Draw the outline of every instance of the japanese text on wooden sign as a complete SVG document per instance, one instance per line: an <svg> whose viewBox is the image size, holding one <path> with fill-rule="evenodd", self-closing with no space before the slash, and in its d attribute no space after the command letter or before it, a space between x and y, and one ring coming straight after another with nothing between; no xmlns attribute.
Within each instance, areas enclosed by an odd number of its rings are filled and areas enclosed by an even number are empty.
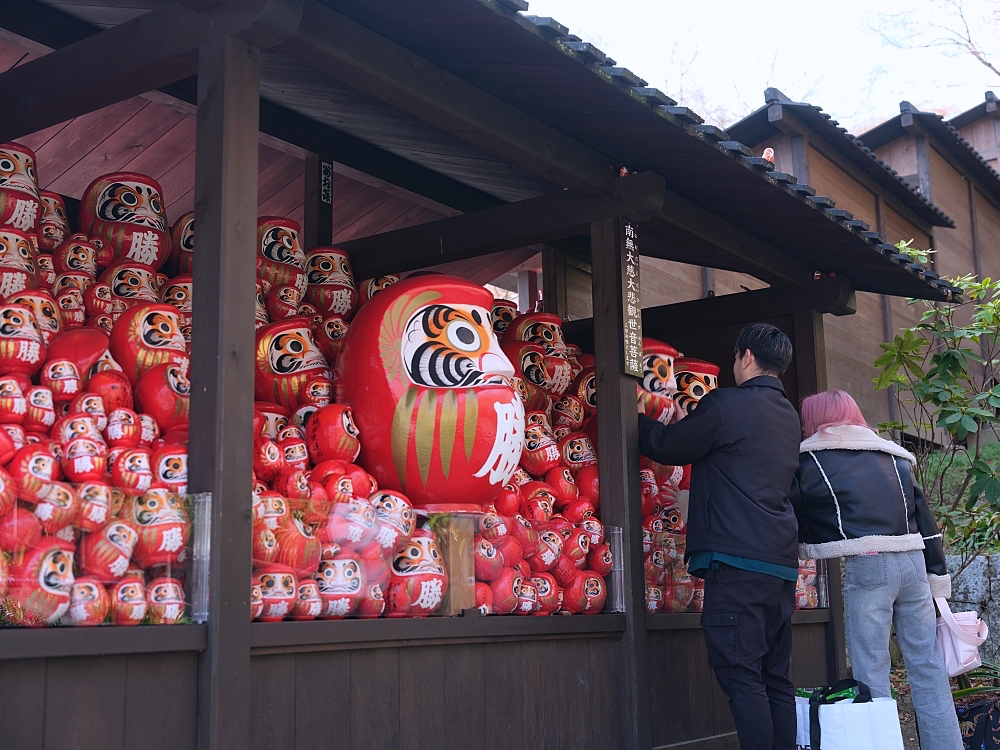
<svg viewBox="0 0 1000 750"><path fill-rule="evenodd" d="M326 204L332 204L333 194L333 167L332 163L326 162L321 162L321 190L320 188L321 201Z"/></svg>
<svg viewBox="0 0 1000 750"><path fill-rule="evenodd" d="M636 226L623 219L620 223L620 242L624 337L624 370L626 374L643 377L642 323L639 275L640 268L639 255L638 231Z"/></svg>

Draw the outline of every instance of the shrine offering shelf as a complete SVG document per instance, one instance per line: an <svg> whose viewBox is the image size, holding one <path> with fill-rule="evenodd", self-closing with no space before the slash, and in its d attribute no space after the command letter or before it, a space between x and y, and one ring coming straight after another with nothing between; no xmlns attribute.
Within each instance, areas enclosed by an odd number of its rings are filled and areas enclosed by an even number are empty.
<svg viewBox="0 0 1000 750"><path fill-rule="evenodd" d="M700 629L701 613L679 613L675 614L664 614L646 615L646 630L675 630ZM793 626L800 625L831 622L830 609L815 609L813 610L799 610L793 613L791 622Z"/></svg>
<svg viewBox="0 0 1000 750"><path fill-rule="evenodd" d="M75 627L23 628L0 628L0 660L89 656L188 651L204 651L207 646L207 626L202 624L184 625L157 625L126 627L104 626L85 628Z"/></svg>

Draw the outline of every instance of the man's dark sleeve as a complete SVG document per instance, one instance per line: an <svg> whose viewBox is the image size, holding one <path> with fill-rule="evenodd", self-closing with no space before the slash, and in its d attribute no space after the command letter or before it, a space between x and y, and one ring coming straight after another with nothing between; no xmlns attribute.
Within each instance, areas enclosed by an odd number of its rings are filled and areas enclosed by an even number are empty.
<svg viewBox="0 0 1000 750"><path fill-rule="evenodd" d="M639 433L640 453L658 463L677 466L681 466L693 463L709 454L715 445L721 425L721 412L714 398L711 393L702 400L694 411L682 420L670 425L666 425L640 414Z"/></svg>

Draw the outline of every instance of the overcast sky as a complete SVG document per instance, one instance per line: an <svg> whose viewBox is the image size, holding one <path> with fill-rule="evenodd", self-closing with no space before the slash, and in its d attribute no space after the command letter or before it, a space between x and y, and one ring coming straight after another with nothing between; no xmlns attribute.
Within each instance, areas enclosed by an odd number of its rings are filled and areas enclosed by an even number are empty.
<svg viewBox="0 0 1000 750"><path fill-rule="evenodd" d="M887 42L878 29L901 41L920 44L942 38L944 33L927 27L932 23L953 24L958 20L952 13L956 0L841 0L831 3L784 0L751 0L684 3L661 0L530 0L529 14L552 17L638 75L716 124L727 125L763 105L763 90L773 85L794 100L819 105L856 135L898 113L901 99L950 117L979 104L988 88L1000 95L1000 78L965 52L957 53L948 47L901 49ZM982 45L999 46L998 0L963 0L974 38L983 35Z"/></svg>

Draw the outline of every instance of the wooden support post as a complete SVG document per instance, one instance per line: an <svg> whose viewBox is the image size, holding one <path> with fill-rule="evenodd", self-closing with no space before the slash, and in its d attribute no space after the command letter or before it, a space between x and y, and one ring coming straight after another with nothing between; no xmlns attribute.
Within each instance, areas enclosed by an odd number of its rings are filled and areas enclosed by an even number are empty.
<svg viewBox="0 0 1000 750"><path fill-rule="evenodd" d="M568 314L567 301L566 256L562 250L547 246L542 252L543 270L543 302L545 311L556 314L562 319L566 319Z"/></svg>
<svg viewBox="0 0 1000 750"><path fill-rule="evenodd" d="M619 662L622 676L621 691L623 747L638 750L651 748L651 709L642 548L642 526L638 476L639 472L638 426L635 378L623 373L624 331L619 219L608 219L591 223L591 242L593 277L594 334L599 422L598 451L601 458L599 467L602 492L602 519L606 525L622 527L624 595L626 628L619 643Z"/></svg>
<svg viewBox="0 0 1000 750"><path fill-rule="evenodd" d="M517 280L518 290L518 308L520 313L531 312L534 310L538 295L538 281L536 272L529 270L523 270L518 272Z"/></svg>
<svg viewBox="0 0 1000 750"><path fill-rule="evenodd" d="M702 267L702 282L703 298L715 297L715 269L708 267Z"/></svg>
<svg viewBox="0 0 1000 750"><path fill-rule="evenodd" d="M892 298L888 295L882 294L881 298L883 337L884 342L891 342L895 335L892 312ZM888 387L886 391L889 419L894 422L900 422L899 407L896 398L896 391L894 387ZM884 201L882 195L876 194L876 231L885 237ZM901 436L898 431L894 431L893 438L899 440Z"/></svg>
<svg viewBox="0 0 1000 750"><path fill-rule="evenodd" d="M259 50L233 37L221 37L200 47L198 55L198 94L195 207L201 252L195 259L194 307L190 449L190 491L212 493L210 585L208 644L200 659L198 747L204 750L241 750L250 746L250 617L252 457L255 264L258 155Z"/></svg>
<svg viewBox="0 0 1000 750"><path fill-rule="evenodd" d="M327 246L332 244L333 230L333 159L330 155L309 153L306 158L304 180L305 184L303 234L303 249L307 251L319 246Z"/></svg>
<svg viewBox="0 0 1000 750"><path fill-rule="evenodd" d="M794 333L793 343L800 396L804 397L828 389L825 354L825 343L822 313L815 311L796 312L793 317ZM829 684L834 684L848 675L845 637L843 627L843 601L841 568L838 560L829 560L827 564L828 597L831 617L826 626L826 656Z"/></svg>

